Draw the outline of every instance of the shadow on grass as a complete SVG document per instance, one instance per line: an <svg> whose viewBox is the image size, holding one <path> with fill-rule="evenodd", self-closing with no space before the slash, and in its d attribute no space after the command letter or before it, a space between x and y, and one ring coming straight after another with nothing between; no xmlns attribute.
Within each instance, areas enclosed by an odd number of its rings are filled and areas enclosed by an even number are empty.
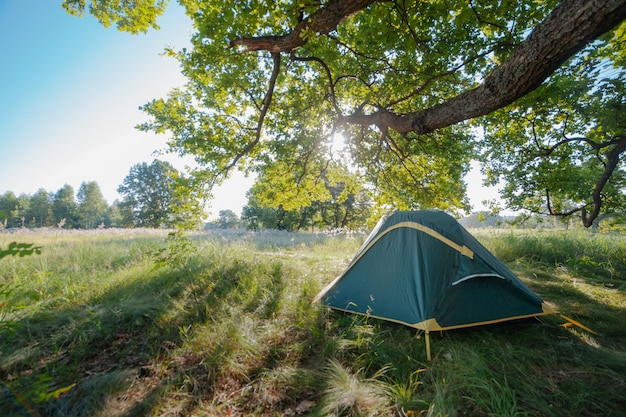
<svg viewBox="0 0 626 417"><path fill-rule="evenodd" d="M315 385L313 369L309 372L307 365L316 337L312 328L316 328L320 321L316 314L307 315L311 322L298 326L291 319L296 310L285 313L286 273L280 263L272 262L261 265L243 264L238 281L228 280L228 284L221 280L201 297L207 308L207 322L199 322L185 332L179 353L172 361L166 375L146 397L124 413L125 417L151 415L170 400L178 402L175 408L178 415L196 415L199 411L213 415L256 415L262 411L296 406L297 402L311 395L310 386ZM302 291L296 297L296 309L312 310L309 297ZM316 366L318 362L314 361L308 365Z"/></svg>
<svg viewBox="0 0 626 417"><path fill-rule="evenodd" d="M626 301L626 294L619 290L611 287L606 287L598 283L596 279L569 273L564 277L560 277L537 268L528 267L521 269L513 269L519 276L525 278L529 286L545 301L554 305L560 313L573 318L595 331L601 333L603 338L621 345L621 349L626 349L626 308L620 306Z"/></svg>
<svg viewBox="0 0 626 417"><path fill-rule="evenodd" d="M41 416L71 416L96 415L117 396L122 395L133 385L142 386L142 381L155 385L148 388L142 387L135 392L141 399L127 398L127 403L137 403L127 415L142 415L150 410L162 391L181 378L171 366L162 371L153 370L161 361L167 365L169 352L182 346L184 334L181 328L202 323L215 312L223 310L232 299L229 295L252 268L244 262L235 261L217 266L209 264L197 265L195 271L171 271L163 270L132 279L127 283L119 285L81 305L44 311L37 311L21 321L13 334L0 334L2 358L0 365L0 377L22 401L24 407ZM16 408L4 400L0 407L0 415L10 415ZM275 286L280 287L280 270L276 270ZM264 314L273 314L269 304ZM279 305L278 296L270 304ZM269 293L282 293L270 287Z"/></svg>

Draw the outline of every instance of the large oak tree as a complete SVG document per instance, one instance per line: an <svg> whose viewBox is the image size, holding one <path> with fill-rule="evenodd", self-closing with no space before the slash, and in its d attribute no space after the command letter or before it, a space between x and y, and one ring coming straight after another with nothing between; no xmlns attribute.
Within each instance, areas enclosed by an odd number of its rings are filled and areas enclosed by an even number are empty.
<svg viewBox="0 0 626 417"><path fill-rule="evenodd" d="M290 180L295 187L322 177L328 162L338 158L329 149L340 131L349 139L347 164L371 186L377 203L403 208L424 207L455 208L468 206L462 179L475 152L476 136L466 121L508 106L536 89L564 63L597 38L614 29L626 16L626 0L500 1L459 0L403 1L246 1L229 4L206 0L180 0L196 27L191 50L168 51L179 60L188 81L186 88L172 91L167 98L155 100L142 107L152 118L140 128L171 134L169 145L172 151L195 156L200 167L196 179L211 186L235 167L263 172L272 171L281 181ZM144 0L133 3L91 0L91 12L105 24L116 23L121 30L139 32L155 26L155 19L165 7L165 0ZM87 9L86 0L66 0L63 6L77 15Z"/></svg>

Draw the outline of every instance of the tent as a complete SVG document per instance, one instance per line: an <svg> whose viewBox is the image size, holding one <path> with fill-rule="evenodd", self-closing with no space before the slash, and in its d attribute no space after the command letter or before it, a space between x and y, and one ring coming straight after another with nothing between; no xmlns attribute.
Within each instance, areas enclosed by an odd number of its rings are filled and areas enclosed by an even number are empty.
<svg viewBox="0 0 626 417"><path fill-rule="evenodd" d="M403 324L425 332L427 355L430 360L429 332L482 325L555 313L542 300L452 217L440 210L395 211L381 219L344 272L319 293L316 300L334 309L360 314Z"/></svg>

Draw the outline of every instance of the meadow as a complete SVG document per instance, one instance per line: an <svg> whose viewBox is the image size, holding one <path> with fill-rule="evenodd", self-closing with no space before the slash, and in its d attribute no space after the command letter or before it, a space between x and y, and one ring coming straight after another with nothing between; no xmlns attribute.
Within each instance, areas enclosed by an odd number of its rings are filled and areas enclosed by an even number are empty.
<svg viewBox="0 0 626 417"><path fill-rule="evenodd" d="M558 315L535 320L431 334L433 361L427 361L424 340L405 326L329 310L312 302L316 294L346 267L366 236L276 232L218 231L169 236L166 231L136 230L68 231L24 231L0 234L0 249L14 241L33 243L42 253L23 257L7 256L0 261L0 416L530 416L623 416L626 409L626 236L585 231L475 231L475 236L539 295L558 310L591 328L597 335L566 324Z"/></svg>

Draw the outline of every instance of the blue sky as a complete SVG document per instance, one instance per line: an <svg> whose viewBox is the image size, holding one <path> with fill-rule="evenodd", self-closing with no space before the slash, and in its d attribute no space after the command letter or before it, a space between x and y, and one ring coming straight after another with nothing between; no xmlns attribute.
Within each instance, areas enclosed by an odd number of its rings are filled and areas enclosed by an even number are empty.
<svg viewBox="0 0 626 417"><path fill-rule="evenodd" d="M118 32L114 27L105 28L89 15L79 18L67 14L61 7L62 0L0 0L0 43L2 54L0 61L0 194L11 191L18 195L23 193L31 195L41 188L53 193L68 183L77 192L82 182L96 181L109 204L119 197L116 191L133 165L158 158L170 161L180 170L184 170L185 163L173 156L156 156L153 151L165 148L166 136L136 131L134 126L148 119L137 107L155 98L164 97L171 88L185 84L176 60L160 56L167 45L178 49L187 46L192 30L190 21L176 2L171 1L164 16L159 19L160 30L143 35L133 35ZM237 175L216 192L211 209L213 218L221 209L230 209L238 213L246 202L245 194L252 181ZM467 180L472 201L478 210L481 199L493 197L493 190L482 189L479 176L475 171Z"/></svg>
<svg viewBox="0 0 626 417"><path fill-rule="evenodd" d="M118 32L114 27L104 28L91 15L78 18L67 14L61 6L62 0L0 0L0 42L2 54L0 61L0 194L10 190L17 194L32 194L41 188L53 193L68 183L77 192L82 182L97 181L108 203L119 197L116 190L133 165L158 158L170 161L182 171L185 163L173 156L164 157L153 154L155 150L164 148L166 136L136 131L134 126L148 119L137 107L155 98L164 97L171 88L182 85L184 81L176 61L160 55L167 45L179 49L186 46L192 32L190 21L176 3L172 1L159 23L161 29L142 36ZM245 192L249 186L248 182L239 180L237 184L217 190L212 212L230 208L238 213L245 202Z"/></svg>

